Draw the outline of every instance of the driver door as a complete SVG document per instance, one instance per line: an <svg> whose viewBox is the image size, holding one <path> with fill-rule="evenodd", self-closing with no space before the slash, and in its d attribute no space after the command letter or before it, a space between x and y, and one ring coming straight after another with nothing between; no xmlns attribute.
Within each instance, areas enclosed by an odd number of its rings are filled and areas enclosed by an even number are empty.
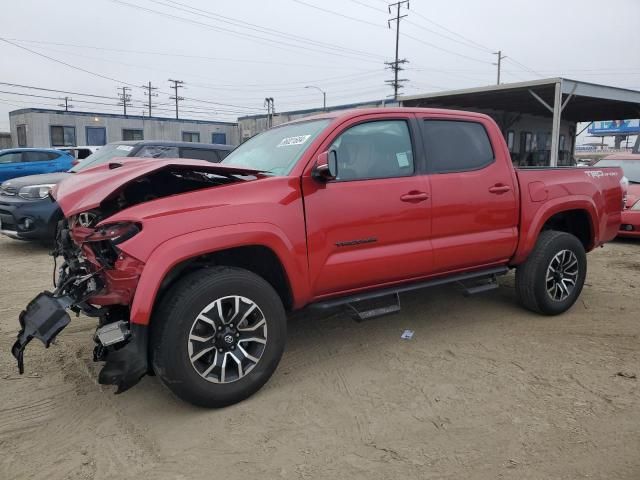
<svg viewBox="0 0 640 480"><path fill-rule="evenodd" d="M431 272L433 265L431 242L431 202L428 178L423 173L422 151L417 138L415 121L411 113L392 118L370 115L354 119L341 127L321 146L319 151L334 150L337 156L337 179L325 182L312 178L309 169L302 179L303 194L306 216L311 292L315 298L327 295L422 277Z"/></svg>

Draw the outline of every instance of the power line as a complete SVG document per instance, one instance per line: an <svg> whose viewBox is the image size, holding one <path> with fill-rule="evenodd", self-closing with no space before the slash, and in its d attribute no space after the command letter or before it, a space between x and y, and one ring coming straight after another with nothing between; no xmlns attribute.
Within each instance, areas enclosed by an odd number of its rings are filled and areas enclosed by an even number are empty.
<svg viewBox="0 0 640 480"><path fill-rule="evenodd" d="M354 21L364 24L370 25L378 28L382 25L375 23L371 22L355 17L350 16L314 5L301 0L292 0L296 3L321 11L328 13L348 19Z"/></svg>
<svg viewBox="0 0 640 480"><path fill-rule="evenodd" d="M541 74L521 63L517 61L512 57L509 57L508 60L509 61L529 72L541 77L545 76Z"/></svg>
<svg viewBox="0 0 640 480"><path fill-rule="evenodd" d="M469 60L481 63L490 64L490 61L484 60L464 54L459 53L439 46L408 34L404 33L403 32L402 36L413 40L441 51Z"/></svg>
<svg viewBox="0 0 640 480"><path fill-rule="evenodd" d="M152 9L133 4L120 0L110 0L108 1L158 15L197 25L218 31L222 31L241 38L246 38L258 40L262 42L268 42L284 46L284 49L290 50L293 48L298 50L301 49L308 52L310 50L321 53L335 56L339 56L352 59L357 58L362 61L376 62L372 59L378 55L370 54L342 54L337 51L340 47L333 47L333 50L319 50L306 46L286 42L274 39L237 31L223 27L217 26L191 19Z"/></svg>
<svg viewBox="0 0 640 480"><path fill-rule="evenodd" d="M111 97L100 95L91 94L75 92L63 90L52 89L25 85L12 83L0 82L0 85L2 85L21 88L38 90L43 91L55 92L88 97L110 99L114 99L114 97Z"/></svg>
<svg viewBox="0 0 640 480"><path fill-rule="evenodd" d="M465 41L460 40L441 33L423 26L417 23L410 20L406 20L406 23L428 32L464 46L488 53L484 47L480 47L476 45L468 43Z"/></svg>
<svg viewBox="0 0 640 480"><path fill-rule="evenodd" d="M333 44L312 39L303 36L292 34L278 30L224 15L214 12L195 7L173 0L167 0L163 1L157 0L148 0L154 3L189 13L197 12L199 15L203 15L216 21L274 36L298 41L302 41L323 48L331 49L333 52L336 49L354 54L380 58L379 55L360 50L349 48L342 45ZM167 5L168 2L175 5ZM178 5L185 8L175 7Z"/></svg>
<svg viewBox="0 0 640 480"><path fill-rule="evenodd" d="M92 49L102 51L107 51L123 53L130 53L146 55L153 55L182 58L189 58L201 60L222 61L263 64L270 65L276 65L300 67L318 67L318 64L289 63L267 60L245 59L222 57L215 57L198 55L152 51L102 47L96 46L43 41L24 39L12 38L8 39L18 42L40 44L87 49ZM322 65L322 69L333 68L353 68L350 66L326 65Z"/></svg>
<svg viewBox="0 0 640 480"><path fill-rule="evenodd" d="M131 83L119 80L80 68L66 62L61 61L32 50L13 43L6 40L1 37L0 36L0 40L11 44L35 54L46 58L74 69L78 70L103 78L119 83L124 84L128 86L132 86L137 88L137 86ZM241 106L237 105L225 104L203 100L195 98L191 98L191 100L198 101L206 103L218 104L228 106L246 109L256 110L252 107ZM165 94L169 95L171 93L161 92Z"/></svg>
<svg viewBox="0 0 640 480"><path fill-rule="evenodd" d="M417 16L421 18L429 23L434 25L444 30L449 33L466 41L469 43L481 48L485 50L486 52L491 53L493 50L488 47L477 42L467 37L466 37L459 33L448 28L421 14L420 12L413 10L413 13Z"/></svg>
<svg viewBox="0 0 640 480"><path fill-rule="evenodd" d="M126 82L88 70L82 68L54 58L30 49L15 43L4 38L0 37L0 40L13 46L39 56L74 69L94 76L112 81L117 83L121 83L130 86L136 86Z"/></svg>

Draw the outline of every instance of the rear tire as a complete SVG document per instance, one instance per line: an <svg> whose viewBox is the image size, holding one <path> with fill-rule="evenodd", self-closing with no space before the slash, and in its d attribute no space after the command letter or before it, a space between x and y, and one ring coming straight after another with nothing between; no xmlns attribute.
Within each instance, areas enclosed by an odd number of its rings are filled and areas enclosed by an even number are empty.
<svg viewBox="0 0 640 480"><path fill-rule="evenodd" d="M252 395L266 383L276 369L284 350L286 335L286 315L279 296L268 282L252 272L238 268L220 266L202 269L183 278L166 294L153 318L151 330L151 349L153 369L161 382L180 398L195 405L205 407L222 407L236 403Z"/></svg>
<svg viewBox="0 0 640 480"><path fill-rule="evenodd" d="M516 277L516 293L519 301L526 309L546 315L555 315L565 312L574 304L581 292L586 276L587 266L585 249L579 239L569 233L549 230L541 233L533 250L526 261L517 268Z"/></svg>

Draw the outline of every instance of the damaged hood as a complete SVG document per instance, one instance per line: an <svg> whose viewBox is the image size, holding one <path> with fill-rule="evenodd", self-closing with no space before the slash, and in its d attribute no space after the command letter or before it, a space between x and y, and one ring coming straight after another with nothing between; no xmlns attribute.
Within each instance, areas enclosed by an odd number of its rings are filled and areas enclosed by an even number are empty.
<svg viewBox="0 0 640 480"><path fill-rule="evenodd" d="M116 158L108 163L80 171L65 179L53 189L51 195L56 200L66 217L96 208L106 199L124 186L139 178L161 170L177 168L221 175L259 175L261 171L247 168L216 164L203 160L140 158Z"/></svg>

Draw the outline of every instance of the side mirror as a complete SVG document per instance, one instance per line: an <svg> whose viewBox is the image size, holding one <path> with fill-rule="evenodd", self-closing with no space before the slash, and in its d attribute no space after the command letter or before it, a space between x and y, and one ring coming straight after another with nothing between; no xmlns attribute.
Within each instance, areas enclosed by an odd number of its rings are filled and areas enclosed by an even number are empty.
<svg viewBox="0 0 640 480"><path fill-rule="evenodd" d="M315 165L312 171L312 177L318 180L326 182L337 178L338 171L337 152L334 150L330 150L319 154Z"/></svg>

